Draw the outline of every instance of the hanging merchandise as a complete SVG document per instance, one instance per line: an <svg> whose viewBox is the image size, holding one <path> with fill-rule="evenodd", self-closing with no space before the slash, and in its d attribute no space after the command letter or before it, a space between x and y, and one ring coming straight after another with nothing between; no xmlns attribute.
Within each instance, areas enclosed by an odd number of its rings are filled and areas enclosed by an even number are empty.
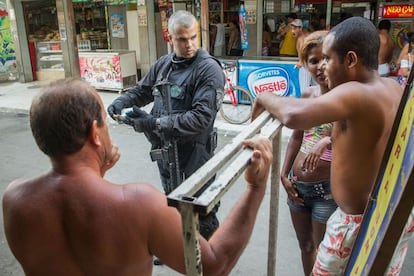
<svg viewBox="0 0 414 276"><path fill-rule="evenodd" d="M168 24L168 20L171 15L173 11L172 7L172 3L169 1L158 0L158 4L160 15L161 25L163 37L164 41L169 42Z"/></svg>
<svg viewBox="0 0 414 276"><path fill-rule="evenodd" d="M195 16L199 25L200 27L201 25L201 2L200 0L196 0L195 3ZM201 28L198 28L197 35L198 40L198 44L196 45L200 46L201 44Z"/></svg>
<svg viewBox="0 0 414 276"><path fill-rule="evenodd" d="M240 7L238 12L239 16L239 23L240 29L241 43L240 43L242 51L243 50L248 50L249 47L248 42L247 20L247 13L244 6L244 1L241 1Z"/></svg>

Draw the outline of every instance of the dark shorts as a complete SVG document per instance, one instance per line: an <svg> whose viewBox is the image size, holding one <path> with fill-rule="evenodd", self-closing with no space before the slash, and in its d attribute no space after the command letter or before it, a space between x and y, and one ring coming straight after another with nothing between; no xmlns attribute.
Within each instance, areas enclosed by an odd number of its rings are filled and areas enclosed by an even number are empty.
<svg viewBox="0 0 414 276"><path fill-rule="evenodd" d="M337 206L332 196L330 186L330 181L326 180L315 182L306 182L294 180L292 170L289 175L289 178L295 186L296 189L300 198L304 199L304 205L300 205L295 203L288 198L287 203L291 210L298 212L310 212L312 216L312 219L318 222L326 224L327 221L331 214L336 210Z"/></svg>

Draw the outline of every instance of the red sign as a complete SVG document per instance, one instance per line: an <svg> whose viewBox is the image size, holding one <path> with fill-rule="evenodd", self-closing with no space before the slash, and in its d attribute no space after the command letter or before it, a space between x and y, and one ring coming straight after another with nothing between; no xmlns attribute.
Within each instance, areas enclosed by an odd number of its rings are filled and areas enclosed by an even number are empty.
<svg viewBox="0 0 414 276"><path fill-rule="evenodd" d="M408 18L412 17L414 8L414 5L410 4L391 4L389 5L384 5L383 8L383 18Z"/></svg>

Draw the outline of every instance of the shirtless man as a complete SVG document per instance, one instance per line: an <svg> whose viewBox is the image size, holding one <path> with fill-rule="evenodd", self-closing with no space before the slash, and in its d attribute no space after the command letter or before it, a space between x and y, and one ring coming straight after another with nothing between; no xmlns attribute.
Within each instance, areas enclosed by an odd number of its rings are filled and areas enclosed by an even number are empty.
<svg viewBox="0 0 414 276"><path fill-rule="evenodd" d="M120 156L117 147L112 144L105 120L107 116L104 106L96 90L81 80L67 79L53 83L34 99L30 111L30 122L33 135L40 149L50 157L52 169L48 172L33 178L16 180L9 185L3 197L3 213L5 232L10 249L23 268L26 275L152 275L153 255L157 255L165 264L180 272L185 273L184 254L180 215L176 209L168 206L165 195L150 185L143 183L116 184L103 179L105 172L115 165ZM266 139L257 137L244 142L244 146L254 149L250 165L245 172L245 178L248 184L241 198L225 221L217 230L208 242L200 236L201 253L204 275L227 275L244 249L251 234L257 212L265 192L272 156L271 143Z"/></svg>
<svg viewBox="0 0 414 276"><path fill-rule="evenodd" d="M254 102L253 119L265 109L286 126L293 129L306 129L325 123L334 122L332 133L332 146L333 158L331 164L331 190L338 207L327 222L326 234L319 248L313 271L314 275L342 275L347 262L372 188L375 182L389 137L402 94L402 90L396 81L388 78L381 78L377 72L378 64L379 37L373 24L368 20L361 17L352 17L335 26L324 40L322 52L325 60L320 64L327 78L330 92L318 97L304 99L288 97L279 97L271 93L260 93ZM348 231L346 236L337 231ZM332 245L331 239L336 240Z"/></svg>
<svg viewBox="0 0 414 276"><path fill-rule="evenodd" d="M378 58L379 67L378 65L378 71L381 77L388 77L390 72L389 64L392 60L394 47L394 43L389 32L391 27L391 23L389 20L385 19L379 22L378 27L378 31L380 40L380 44Z"/></svg>
<svg viewBox="0 0 414 276"><path fill-rule="evenodd" d="M296 42L296 48L298 53L301 53L303 43L306 36L304 32L303 31L303 27L302 20L298 19L294 19L290 24L292 26L292 30L293 36L297 39ZM299 69L299 81L300 89L301 93L308 87L312 85L312 77L310 73L307 69L303 67L303 65L300 60L294 67Z"/></svg>
<svg viewBox="0 0 414 276"><path fill-rule="evenodd" d="M305 35L303 31L303 27L302 20L300 19L295 19L290 23L292 27L292 31L293 35L296 39L296 49L298 53L300 53L304 41Z"/></svg>

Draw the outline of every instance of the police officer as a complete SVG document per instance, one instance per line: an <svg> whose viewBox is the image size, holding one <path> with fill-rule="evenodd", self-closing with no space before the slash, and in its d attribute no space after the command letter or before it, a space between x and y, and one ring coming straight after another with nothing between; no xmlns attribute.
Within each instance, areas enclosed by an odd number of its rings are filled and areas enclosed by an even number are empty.
<svg viewBox="0 0 414 276"><path fill-rule="evenodd" d="M175 151L181 180L187 178L212 157L215 146L214 121L222 100L225 78L219 61L212 57L204 50L198 47L198 23L193 15L186 11L177 11L169 18L168 27L170 40L174 47L174 53L163 56L151 67L148 74L134 87L121 95L108 108L108 113L114 120L119 120L122 109L133 107L133 111L124 118L125 122L133 126L136 131L145 133L152 145L153 160L157 161L163 187L166 194L170 193L176 185L173 180L172 173L165 159L168 154L164 155L160 152L172 143L176 146ZM200 216L200 232L207 240L219 225L216 215L217 208L207 216ZM151 102L155 103L149 114L139 108Z"/></svg>

